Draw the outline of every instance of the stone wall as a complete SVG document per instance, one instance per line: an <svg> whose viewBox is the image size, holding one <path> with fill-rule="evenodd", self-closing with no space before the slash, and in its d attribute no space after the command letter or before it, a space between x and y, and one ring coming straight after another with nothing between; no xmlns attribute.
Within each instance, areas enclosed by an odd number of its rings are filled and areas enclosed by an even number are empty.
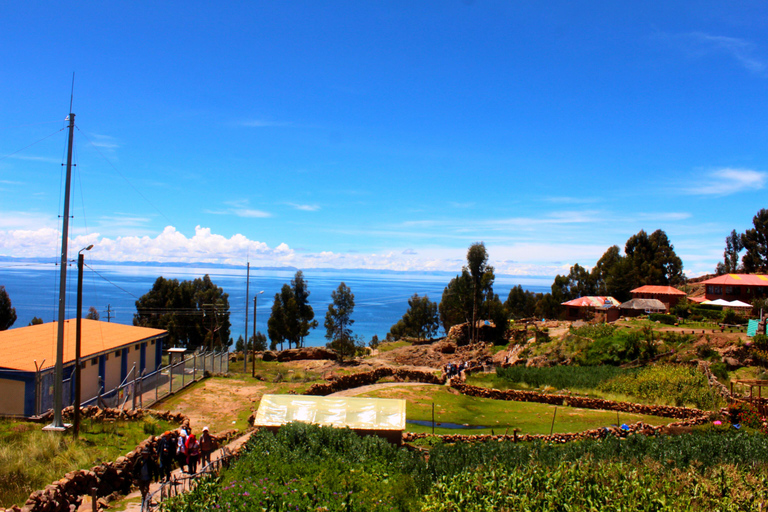
<svg viewBox="0 0 768 512"><path fill-rule="evenodd" d="M550 394L527 391L490 389L464 384L462 378L453 378L450 385L461 393L466 395L499 400L533 402L590 409L609 410L630 413L652 415L680 419L695 418L703 416L705 412L695 408L649 405L589 398L569 395Z"/></svg>
<svg viewBox="0 0 768 512"><path fill-rule="evenodd" d="M91 495L91 490L95 488L97 497L106 497L113 493L126 494L130 492L133 481L132 472L133 466L144 448L148 447L155 453L160 436L151 436L139 444L134 450L112 462L103 463L88 470L79 470L70 472L41 490L33 492L22 508L16 506L5 511L42 512L70 512L80 506L83 495ZM147 410L123 411L119 409L100 409L94 406L81 408L81 416L97 419L138 419L148 416L189 426L189 419L181 413ZM232 433L228 431L218 436L212 436L219 442L224 442ZM68 407L62 411L65 418L70 417L74 408ZM171 433L175 442L176 432Z"/></svg>
<svg viewBox="0 0 768 512"><path fill-rule="evenodd" d="M663 434L688 432L692 426L709 422L711 418L707 414L696 418L692 418L662 426L655 426L640 422L630 425L625 429L613 427L594 429L576 433L567 433L547 435L543 434L481 435L471 435L451 434L441 435L437 434L404 432L403 437L403 442L411 442L418 439L434 437L448 443L471 442L500 442L504 441L523 442L537 441L553 443L563 443L587 439L602 439L609 436L624 438L633 434L642 434L648 436Z"/></svg>
<svg viewBox="0 0 768 512"><path fill-rule="evenodd" d="M445 384L445 376L439 376L433 373L415 370L385 367L371 371L342 376L326 383L314 384L303 394L325 396L337 392L362 386L374 384L383 378L392 376L399 381L413 381L434 384Z"/></svg>

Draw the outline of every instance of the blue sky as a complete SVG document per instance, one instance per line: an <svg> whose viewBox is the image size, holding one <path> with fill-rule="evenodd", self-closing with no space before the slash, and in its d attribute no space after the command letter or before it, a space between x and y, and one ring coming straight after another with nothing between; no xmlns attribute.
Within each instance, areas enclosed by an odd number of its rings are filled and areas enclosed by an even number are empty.
<svg viewBox="0 0 768 512"><path fill-rule="evenodd" d="M0 255L57 258L64 158L72 72L75 76L76 170L73 186L72 251L95 242L91 258L124 261L199 261L274 266L459 270L469 244L484 240L498 273L551 276L575 263L591 266L610 245L620 245L641 229L666 231L691 276L714 270L730 230L744 231L765 203L768 174L768 8L764 2L548 2L443 0L431 2L107 2L3 2L0 6L0 72Z"/></svg>

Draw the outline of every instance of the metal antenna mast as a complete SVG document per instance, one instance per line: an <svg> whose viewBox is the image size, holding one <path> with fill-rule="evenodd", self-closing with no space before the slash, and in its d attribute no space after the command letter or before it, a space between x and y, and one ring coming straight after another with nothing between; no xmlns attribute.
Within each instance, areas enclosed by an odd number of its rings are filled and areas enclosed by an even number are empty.
<svg viewBox="0 0 768 512"><path fill-rule="evenodd" d="M60 267L60 279L58 313L57 348L54 381L54 416L53 423L47 426L46 429L53 430L62 430L66 428L63 423L62 418L63 365L64 334L65 318L67 256L68 250L68 233L70 198L73 138L75 114L71 112L72 98L71 99L69 121L69 130L68 151L66 169L65 190ZM73 85L74 87L74 72L73 74Z"/></svg>

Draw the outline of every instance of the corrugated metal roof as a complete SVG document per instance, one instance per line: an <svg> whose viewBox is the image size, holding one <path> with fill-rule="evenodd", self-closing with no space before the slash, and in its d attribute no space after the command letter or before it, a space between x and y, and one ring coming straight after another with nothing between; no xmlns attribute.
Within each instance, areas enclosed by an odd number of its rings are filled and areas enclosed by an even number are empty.
<svg viewBox="0 0 768 512"><path fill-rule="evenodd" d="M30 326L0 331L0 367L24 371L35 371L35 359L39 365L45 360L45 368L54 367L56 360L56 352L58 321ZM164 335L168 331L157 329L132 326L86 319L83 319L81 329L81 357L86 358L130 344ZM76 319L65 320L64 333L64 365L75 360Z"/></svg>
<svg viewBox="0 0 768 512"><path fill-rule="evenodd" d="M620 305L620 309L626 309L641 310L645 311L650 310L658 310L662 311L666 310L665 304L656 299L634 298Z"/></svg>
<svg viewBox="0 0 768 512"><path fill-rule="evenodd" d="M768 286L768 276L755 274L725 274L702 282L703 285L720 285L733 286L737 285L748 286Z"/></svg>
<svg viewBox="0 0 768 512"><path fill-rule="evenodd" d="M631 293L640 293L663 294L685 296L686 293L675 288L670 286L649 285L645 285L638 288L631 290L630 294Z"/></svg>
<svg viewBox="0 0 768 512"><path fill-rule="evenodd" d="M607 308L621 305L615 298L608 296L585 296L562 303L562 305L576 307L584 307Z"/></svg>
<svg viewBox="0 0 768 512"><path fill-rule="evenodd" d="M254 427L276 427L294 421L364 430L404 430L406 418L406 400L351 397L332 397L297 395L274 395L268 394L263 396L254 420Z"/></svg>

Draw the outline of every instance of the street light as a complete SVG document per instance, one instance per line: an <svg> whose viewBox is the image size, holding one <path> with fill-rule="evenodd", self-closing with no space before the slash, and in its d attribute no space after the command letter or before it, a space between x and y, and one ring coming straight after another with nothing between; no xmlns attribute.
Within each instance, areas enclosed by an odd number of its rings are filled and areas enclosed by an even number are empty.
<svg viewBox="0 0 768 512"><path fill-rule="evenodd" d="M257 299L258 295L260 295L264 293L263 289L254 295L254 320L253 331L252 354L252 377L255 377L255 345L256 341L257 307Z"/></svg>
<svg viewBox="0 0 768 512"><path fill-rule="evenodd" d="M77 296L76 336L75 373L76 384L75 389L74 418L73 438L77 439L79 434L80 420L81 390L81 331L82 309L82 289L84 258L83 251L89 251L95 246L92 244L78 251L78 273Z"/></svg>

